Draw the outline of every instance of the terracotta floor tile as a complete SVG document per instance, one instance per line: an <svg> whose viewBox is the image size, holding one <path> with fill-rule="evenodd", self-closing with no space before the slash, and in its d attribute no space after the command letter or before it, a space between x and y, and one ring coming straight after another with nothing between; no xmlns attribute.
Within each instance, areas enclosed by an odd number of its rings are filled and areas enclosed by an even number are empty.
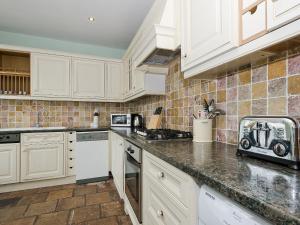
<svg viewBox="0 0 300 225"><path fill-rule="evenodd" d="M36 218L37 217L26 217L28 218L23 218L7 222L3 223L0 223L0 225L33 225Z"/></svg>
<svg viewBox="0 0 300 225"><path fill-rule="evenodd" d="M87 222L87 225L118 225L118 221L116 217L107 217L109 218L104 218L97 220Z"/></svg>
<svg viewBox="0 0 300 225"><path fill-rule="evenodd" d="M57 200L53 200L55 201L47 201L47 202L31 204L28 209L26 213L26 216L39 215L52 212L56 210L55 209L57 205Z"/></svg>
<svg viewBox="0 0 300 225"><path fill-rule="evenodd" d="M132 223L129 217L130 216L118 216L119 225L132 225Z"/></svg>
<svg viewBox="0 0 300 225"><path fill-rule="evenodd" d="M37 221L36 221L35 225L65 225L68 223L69 211L62 211L60 212L51 213L47 214L44 214L38 217Z"/></svg>
<svg viewBox="0 0 300 225"><path fill-rule="evenodd" d="M80 186L75 189L74 194L76 196L90 194L96 193L97 191L97 185L82 185L84 186Z"/></svg>
<svg viewBox="0 0 300 225"><path fill-rule="evenodd" d="M98 188L98 192L116 191L114 190L116 190L116 188L113 183L112 181L104 181L106 182L101 182L97 184Z"/></svg>
<svg viewBox="0 0 300 225"><path fill-rule="evenodd" d="M104 192L100 193L90 194L86 195L86 205L91 205L104 203L111 202L112 200L112 198L109 192Z"/></svg>
<svg viewBox="0 0 300 225"><path fill-rule="evenodd" d="M88 206L80 208L73 209L70 214L69 223L70 224L74 224L81 223L86 221L95 220L100 218L100 209L98 205L91 205L93 206Z"/></svg>
<svg viewBox="0 0 300 225"><path fill-rule="evenodd" d="M9 207L16 206L19 201L22 197L16 197L12 198L4 199L0 200L0 208Z"/></svg>
<svg viewBox="0 0 300 225"><path fill-rule="evenodd" d="M23 217L26 210L28 206L15 206L17 207L12 207L0 209L0 222L11 220L18 219Z"/></svg>
<svg viewBox="0 0 300 225"><path fill-rule="evenodd" d="M18 203L18 205L27 205L35 203L45 202L48 196L48 193L37 193L39 194L24 195L26 196L22 197Z"/></svg>
<svg viewBox="0 0 300 225"><path fill-rule="evenodd" d="M49 192L49 194L47 200L48 201L59 199L72 197L73 193L73 189L65 189L61 190L53 191Z"/></svg>
<svg viewBox="0 0 300 225"><path fill-rule="evenodd" d="M123 204L122 203L118 201L113 201L115 202L112 202L101 204L101 209L102 217L106 217L115 216L124 215L125 213L123 208Z"/></svg>
<svg viewBox="0 0 300 225"><path fill-rule="evenodd" d="M78 197L74 197L61 199L60 198L56 211L60 211L69 209L76 208L84 206L85 202L84 196L76 196Z"/></svg>

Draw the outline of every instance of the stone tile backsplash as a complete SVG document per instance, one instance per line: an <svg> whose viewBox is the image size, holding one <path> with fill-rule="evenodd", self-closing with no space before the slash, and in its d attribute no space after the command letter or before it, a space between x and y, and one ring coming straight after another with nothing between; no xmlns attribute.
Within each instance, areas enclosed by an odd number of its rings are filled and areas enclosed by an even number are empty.
<svg viewBox="0 0 300 225"><path fill-rule="evenodd" d="M226 115L218 117L214 122L214 139L224 143L237 144L239 120L244 116L253 115L286 115L300 118L300 54L293 52L285 52L269 59L259 65L250 65L241 70L227 74L215 80L202 80L199 75L189 79L184 79L183 75L180 71L180 58L178 58L171 63L169 69L169 73L166 77L166 96L151 96L143 97L127 103L99 103L77 102L0 100L0 127L24 127L33 126L37 120L37 112L42 111L42 119L41 121L43 126L61 126L88 127L92 120L92 116L96 107L100 110L100 126L110 126L110 113L142 113L147 124L156 107L162 106L164 108L163 113L163 127L173 129L192 131L193 113L197 114L201 107L199 104L204 98L208 100L212 99L216 100L217 108L222 109L226 112Z"/></svg>

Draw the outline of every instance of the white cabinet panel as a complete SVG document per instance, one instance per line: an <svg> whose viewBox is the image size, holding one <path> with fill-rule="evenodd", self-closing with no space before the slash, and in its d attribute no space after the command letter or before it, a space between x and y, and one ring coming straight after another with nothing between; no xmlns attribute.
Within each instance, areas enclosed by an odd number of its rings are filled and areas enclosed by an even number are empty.
<svg viewBox="0 0 300 225"><path fill-rule="evenodd" d="M122 67L123 67L122 63L107 63L106 66L106 98L109 99L122 99L123 93L124 95L124 90L125 88L123 82L123 71Z"/></svg>
<svg viewBox="0 0 300 225"><path fill-rule="evenodd" d="M78 59L74 59L72 61L72 65L73 93L73 97L78 98L105 98L105 63L102 61L94 60Z"/></svg>
<svg viewBox="0 0 300 225"><path fill-rule="evenodd" d="M111 172L113 176L114 182L120 196L123 200L124 192L124 139L118 135L112 132L111 135Z"/></svg>
<svg viewBox="0 0 300 225"><path fill-rule="evenodd" d="M64 143L54 143L52 144L42 144L26 145L22 145L21 150L21 181L35 180L56 178L64 176L64 167L65 163L64 152Z"/></svg>
<svg viewBox="0 0 300 225"><path fill-rule="evenodd" d="M70 62L71 58L69 57L55 55L43 54L32 53L31 58L31 77L32 95L36 96L49 97L70 97Z"/></svg>
<svg viewBox="0 0 300 225"><path fill-rule="evenodd" d="M19 153L20 149L19 144L1 144L0 147L0 184L4 184L15 183L19 182L19 170L20 166L19 157Z"/></svg>
<svg viewBox="0 0 300 225"><path fill-rule="evenodd" d="M227 51L237 46L238 44L238 34L237 30L238 18L238 14L237 5L238 1L234 0L184 0L182 4L182 15L183 19L182 30L182 48L181 52L182 56L182 66L184 71L192 67Z"/></svg>
<svg viewBox="0 0 300 225"><path fill-rule="evenodd" d="M272 30L277 28L280 26L290 22L295 19L300 18L300 1L298 0L267 0L267 4L268 24L268 29Z"/></svg>

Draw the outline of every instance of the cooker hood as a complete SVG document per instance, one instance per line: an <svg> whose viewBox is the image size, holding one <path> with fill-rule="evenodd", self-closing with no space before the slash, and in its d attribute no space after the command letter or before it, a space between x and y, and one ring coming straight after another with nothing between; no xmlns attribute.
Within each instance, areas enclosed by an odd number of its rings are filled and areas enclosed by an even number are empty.
<svg viewBox="0 0 300 225"><path fill-rule="evenodd" d="M136 35L133 41L135 46L135 59L138 66L146 65L157 66L167 66L171 60L173 60L180 52L180 0L156 0L153 5Z"/></svg>

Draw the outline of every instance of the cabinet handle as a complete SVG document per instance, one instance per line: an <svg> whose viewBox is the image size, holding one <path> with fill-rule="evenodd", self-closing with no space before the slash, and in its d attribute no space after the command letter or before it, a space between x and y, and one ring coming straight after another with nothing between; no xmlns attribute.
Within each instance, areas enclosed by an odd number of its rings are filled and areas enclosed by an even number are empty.
<svg viewBox="0 0 300 225"><path fill-rule="evenodd" d="M73 141L70 141L70 143L73 143Z"/></svg>
<svg viewBox="0 0 300 225"><path fill-rule="evenodd" d="M73 169L73 167L70 167L68 168Z"/></svg>
<svg viewBox="0 0 300 225"><path fill-rule="evenodd" d="M72 152L74 150L71 149L68 151Z"/></svg>
<svg viewBox="0 0 300 225"><path fill-rule="evenodd" d="M164 178L165 174L163 172L159 172L158 174L158 178Z"/></svg>
<svg viewBox="0 0 300 225"><path fill-rule="evenodd" d="M164 215L163 211L162 210L158 210L157 213L158 218L159 217L163 217Z"/></svg>
<svg viewBox="0 0 300 225"><path fill-rule="evenodd" d="M257 10L257 5L255 6L249 10L252 16Z"/></svg>
<svg viewBox="0 0 300 225"><path fill-rule="evenodd" d="M73 158L69 158L69 160L73 160Z"/></svg>

